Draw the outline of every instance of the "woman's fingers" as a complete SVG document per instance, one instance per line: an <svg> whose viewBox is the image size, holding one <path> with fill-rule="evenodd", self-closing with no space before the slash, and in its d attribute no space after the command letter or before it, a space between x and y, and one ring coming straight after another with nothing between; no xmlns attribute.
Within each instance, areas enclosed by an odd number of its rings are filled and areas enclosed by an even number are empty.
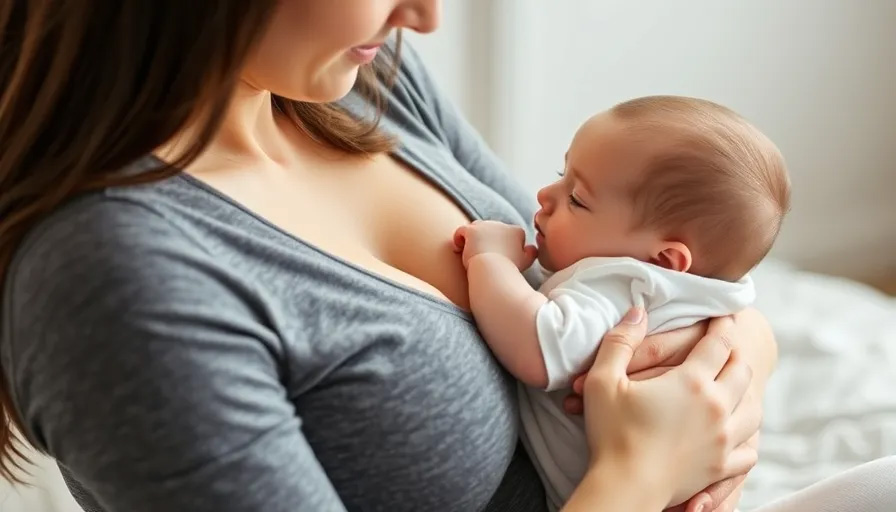
<svg viewBox="0 0 896 512"><path fill-rule="evenodd" d="M647 324L645 320L646 313L642 307L633 307L627 313L621 322L607 333L602 340L589 376L595 375L601 379L608 379L614 382L627 378L626 370L636 348L643 340L646 334Z"/></svg>
<svg viewBox="0 0 896 512"><path fill-rule="evenodd" d="M761 406L748 396L737 406L728 422L728 441L731 446L738 446L744 444L748 444L755 450L757 446L757 434L761 425L762 417Z"/></svg>
<svg viewBox="0 0 896 512"><path fill-rule="evenodd" d="M746 475L739 475L715 483L708 487L689 501L688 506L688 511L693 512L691 508L691 503L697 501L694 505L703 504L705 507L704 512L726 510L721 507L735 496L744 482Z"/></svg>
<svg viewBox="0 0 896 512"><path fill-rule="evenodd" d="M572 383L572 392L564 398L563 405L565 412L572 415L581 415L584 411L584 402L583 397L584 389L584 385L587 373L583 373L575 378Z"/></svg>
<svg viewBox="0 0 896 512"><path fill-rule="evenodd" d="M629 373L629 379L633 381L639 381L646 380L660 376L674 369L676 367L668 366L659 366L651 368L634 373Z"/></svg>
<svg viewBox="0 0 896 512"><path fill-rule="evenodd" d="M691 326L648 336L638 348L628 368L630 374L649 368L657 366L676 366L681 364L699 341L707 333L708 321L701 321Z"/></svg>
<svg viewBox="0 0 896 512"><path fill-rule="evenodd" d="M580 375L574 379L572 388L574 392L579 395L583 395L584 389L585 378L587 373L584 374Z"/></svg>
<svg viewBox="0 0 896 512"><path fill-rule="evenodd" d="M742 444L733 450L729 455L725 464L723 477L726 478L745 474L753 468L758 460L758 453L755 448L747 444Z"/></svg>
<svg viewBox="0 0 896 512"><path fill-rule="evenodd" d="M564 398L563 404L564 410L567 414L575 415L579 415L583 414L584 410L584 404L582 396L578 395L569 395Z"/></svg>
<svg viewBox="0 0 896 512"><path fill-rule="evenodd" d="M752 378L752 370L748 364L743 360L738 351L732 351L729 358L719 373L716 379L729 412L734 411L744 396L750 385Z"/></svg>
<svg viewBox="0 0 896 512"><path fill-rule="evenodd" d="M689 500L686 504L685 512L707 512L712 510L712 500L710 496L707 492L701 492Z"/></svg>
<svg viewBox="0 0 896 512"><path fill-rule="evenodd" d="M706 334L697 344L682 366L689 367L701 375L714 379L726 364L731 354L733 343L729 331L733 324L733 320L729 317L721 317L712 321Z"/></svg>
<svg viewBox="0 0 896 512"><path fill-rule="evenodd" d="M584 385L587 373L583 373L575 378L572 383L572 392L564 398L563 406L566 413L573 415L581 415L584 411L584 402L583 397L584 389Z"/></svg>
<svg viewBox="0 0 896 512"><path fill-rule="evenodd" d="M582 394L585 380L585 374L574 379L572 387L573 393L564 398L563 406L566 413L573 415L580 415L584 411ZM675 367L660 366L629 374L629 379L633 381L645 380L663 375Z"/></svg>

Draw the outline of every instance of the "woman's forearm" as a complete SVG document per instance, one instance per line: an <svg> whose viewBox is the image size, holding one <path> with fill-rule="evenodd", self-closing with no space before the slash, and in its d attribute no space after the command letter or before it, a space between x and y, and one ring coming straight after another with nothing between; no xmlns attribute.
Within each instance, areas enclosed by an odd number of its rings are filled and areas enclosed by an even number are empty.
<svg viewBox="0 0 896 512"><path fill-rule="evenodd" d="M564 512L636 511L641 512L659 512L665 508L669 500L655 483L660 483L644 468L634 468L626 469L627 464L614 464L608 461L599 461L586 474L562 510Z"/></svg>

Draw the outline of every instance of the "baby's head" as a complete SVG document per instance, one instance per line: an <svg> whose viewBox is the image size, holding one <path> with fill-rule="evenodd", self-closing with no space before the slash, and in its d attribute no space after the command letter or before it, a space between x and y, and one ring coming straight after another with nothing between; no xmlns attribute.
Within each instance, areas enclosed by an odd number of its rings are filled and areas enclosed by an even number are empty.
<svg viewBox="0 0 896 512"><path fill-rule="evenodd" d="M540 263L549 270L559 270L589 256L627 256L679 271L731 281L739 280L769 252L790 204L790 186L784 161L778 149L765 135L733 111L709 101L685 97L655 96L630 100L589 119L576 134L568 150L562 178L538 192L538 200L542 207L536 215Z"/></svg>

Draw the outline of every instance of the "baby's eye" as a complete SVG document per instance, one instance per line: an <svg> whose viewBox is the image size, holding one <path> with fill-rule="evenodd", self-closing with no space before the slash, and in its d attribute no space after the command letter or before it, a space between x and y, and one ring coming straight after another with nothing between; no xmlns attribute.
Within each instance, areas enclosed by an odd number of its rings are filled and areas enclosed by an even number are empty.
<svg viewBox="0 0 896 512"><path fill-rule="evenodd" d="M569 202L571 206L579 208L584 208L583 204L577 200L573 194L569 194L568 197Z"/></svg>
<svg viewBox="0 0 896 512"><path fill-rule="evenodd" d="M560 177L566 176L565 175L565 171L566 170L562 169L558 171L557 172L556 174Z"/></svg>

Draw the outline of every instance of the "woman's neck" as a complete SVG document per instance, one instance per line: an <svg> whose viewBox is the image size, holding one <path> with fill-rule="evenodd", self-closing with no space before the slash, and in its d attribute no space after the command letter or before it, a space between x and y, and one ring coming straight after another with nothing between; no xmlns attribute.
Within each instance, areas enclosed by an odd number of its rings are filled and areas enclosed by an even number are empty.
<svg viewBox="0 0 896 512"><path fill-rule="evenodd" d="M195 163L217 163L223 160L249 165L261 163L287 166L294 164L296 157L296 140L297 130L291 130L291 122L275 114L272 102L272 96L269 91L259 90L242 81L235 91L220 128L208 147ZM179 152L187 147L199 127L189 124L167 143L156 151L157 156L169 161L175 159Z"/></svg>

